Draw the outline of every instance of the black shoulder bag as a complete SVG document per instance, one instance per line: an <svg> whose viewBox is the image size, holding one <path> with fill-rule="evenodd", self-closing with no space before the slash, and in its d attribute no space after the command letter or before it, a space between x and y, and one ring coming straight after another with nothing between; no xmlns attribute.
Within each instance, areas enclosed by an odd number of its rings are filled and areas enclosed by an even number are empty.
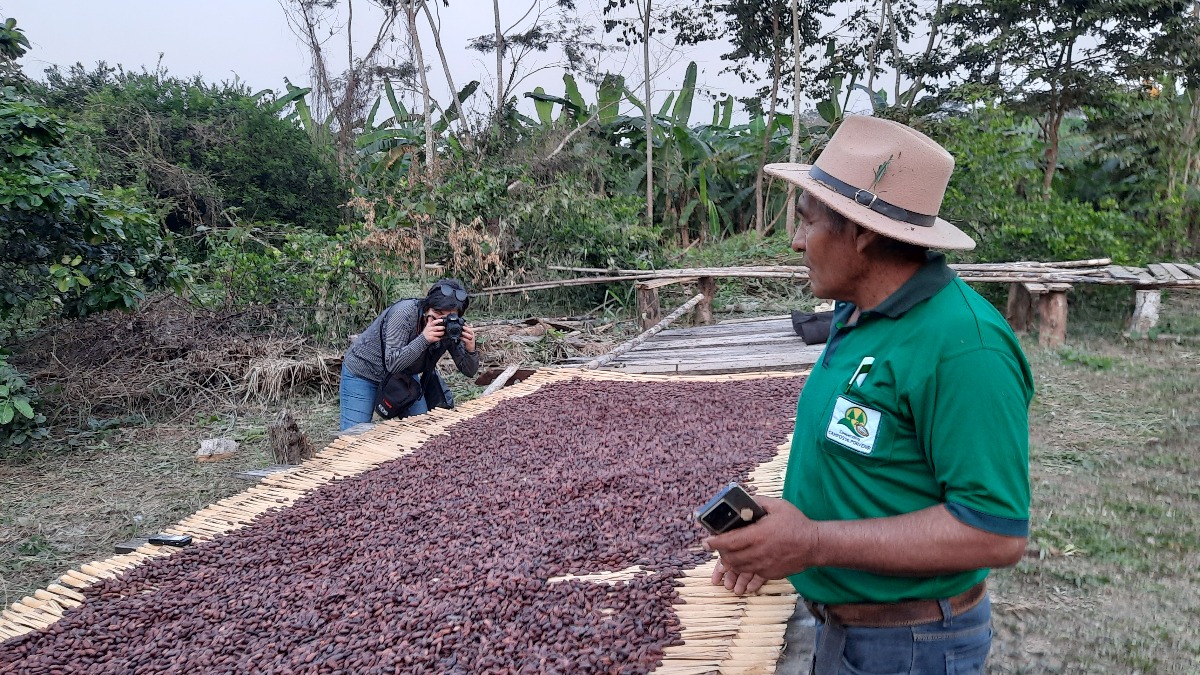
<svg viewBox="0 0 1200 675"><path fill-rule="evenodd" d="M375 411L382 419L390 419L401 414L423 395L422 387L409 375L402 373L398 375L388 370L386 375L378 386L375 401ZM386 342L384 338L384 328L393 305L384 314L380 322L379 332L381 351L381 356L386 372Z"/></svg>

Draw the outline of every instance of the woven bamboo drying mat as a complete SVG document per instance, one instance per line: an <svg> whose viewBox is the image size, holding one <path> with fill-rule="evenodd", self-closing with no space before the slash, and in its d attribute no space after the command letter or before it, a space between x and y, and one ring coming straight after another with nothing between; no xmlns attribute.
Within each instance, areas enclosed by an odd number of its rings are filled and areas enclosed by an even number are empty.
<svg viewBox="0 0 1200 675"><path fill-rule="evenodd" d="M547 385L576 378L628 382L699 381L729 381L775 377L793 377L804 374L793 371L690 376L641 375L599 370L543 369L518 384L508 386L487 397L463 403L453 410L436 409L425 415L381 423L361 435L338 437L316 456L292 469L265 477L259 484L200 510L163 532L192 535L198 543L242 528L269 509L284 508L325 483L359 474L412 452L431 437L445 433L449 426L492 409L507 399L528 395ZM663 664L655 672L665 675L774 673L783 645L787 622L794 610L798 598L787 581L768 582L756 595L741 597L709 583L716 556L705 564L687 571L678 590L680 598L673 608L682 622L682 645L666 648ZM79 591L156 557L168 555L180 549L146 544L133 552L87 563L62 575L59 580L14 603L0 613L0 641L52 625L67 609L81 605L85 598ZM789 443L783 438L775 457L752 471L747 482L758 495L780 496ZM640 572L636 567L628 570L576 577L603 583L618 582Z"/></svg>

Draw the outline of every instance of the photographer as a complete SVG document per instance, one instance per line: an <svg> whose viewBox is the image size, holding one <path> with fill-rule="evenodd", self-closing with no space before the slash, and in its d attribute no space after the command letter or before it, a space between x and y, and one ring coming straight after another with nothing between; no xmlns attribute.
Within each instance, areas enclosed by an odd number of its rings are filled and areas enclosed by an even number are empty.
<svg viewBox="0 0 1200 675"><path fill-rule="evenodd" d="M479 367L474 330L462 320L471 300L462 283L454 279L441 279L433 284L426 297L400 300L386 310L355 338L344 357L340 386L341 430L372 419L380 383L389 378L410 377L423 393L395 418L424 414L443 397L450 408L454 401L434 369L436 362L448 351L459 371L469 377L474 376Z"/></svg>

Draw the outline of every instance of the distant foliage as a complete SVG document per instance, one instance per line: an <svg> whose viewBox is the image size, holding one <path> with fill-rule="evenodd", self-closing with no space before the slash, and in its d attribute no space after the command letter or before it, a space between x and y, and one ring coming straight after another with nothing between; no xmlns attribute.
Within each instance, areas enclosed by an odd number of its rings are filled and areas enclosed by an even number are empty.
<svg viewBox="0 0 1200 675"><path fill-rule="evenodd" d="M1108 257L1126 264L1144 262L1154 255L1154 238L1138 234L1143 228L1110 198L1091 203L1055 193L1044 198L1041 193L1042 170L1036 163L1036 131L1018 122L1009 112L993 109L982 109L970 114L946 119L925 129L954 155L956 164L941 214L973 234L979 246L971 255L980 261L1066 260Z"/></svg>
<svg viewBox="0 0 1200 675"><path fill-rule="evenodd" d="M130 204L125 191L97 191L65 156L66 128L57 117L26 94L23 82L13 76L0 88L0 319L5 320L33 306L52 314L82 315L104 309L133 307L142 297L146 286L181 285L188 276L189 268L173 255L169 238L164 237L152 215Z"/></svg>
<svg viewBox="0 0 1200 675"><path fill-rule="evenodd" d="M48 69L43 95L48 104L76 123L77 161L90 169L92 179L101 186L136 186L163 208L167 226L175 232L193 232L199 227L225 226L236 220L281 222L331 232L342 222L340 207L349 197L348 188L327 156L320 152L297 124L282 119L269 91L254 94L242 83L207 84L199 78L185 79L169 76L164 70L130 72L100 64L91 72L76 64L64 73L56 68Z"/></svg>

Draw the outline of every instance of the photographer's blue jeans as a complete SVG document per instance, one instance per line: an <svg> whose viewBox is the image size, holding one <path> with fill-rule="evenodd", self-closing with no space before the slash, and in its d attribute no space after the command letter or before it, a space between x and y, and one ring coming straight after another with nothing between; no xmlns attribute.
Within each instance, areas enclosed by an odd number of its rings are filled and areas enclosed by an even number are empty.
<svg viewBox="0 0 1200 675"><path fill-rule="evenodd" d="M990 598L986 596L977 606L956 617L950 617L949 603L943 600L944 620L910 627L884 628L848 627L818 622L812 672L816 675L861 675L865 674L914 675L982 675L992 639Z"/></svg>
<svg viewBox="0 0 1200 675"><path fill-rule="evenodd" d="M358 376L351 372L343 364L339 389L340 407L340 430L345 430L357 424L372 421L377 383ZM423 396L413 403L399 418L427 413L429 409ZM419 376L413 375L414 380L420 382Z"/></svg>

